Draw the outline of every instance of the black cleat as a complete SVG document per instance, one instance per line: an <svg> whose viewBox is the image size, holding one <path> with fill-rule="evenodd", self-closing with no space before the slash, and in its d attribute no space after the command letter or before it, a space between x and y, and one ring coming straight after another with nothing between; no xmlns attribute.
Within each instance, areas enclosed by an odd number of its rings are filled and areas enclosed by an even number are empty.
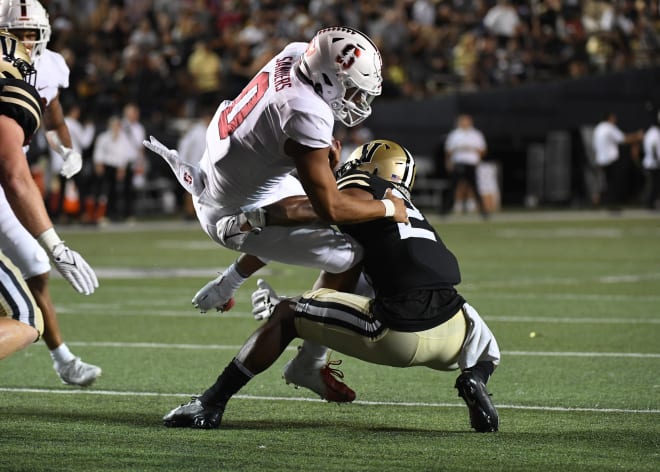
<svg viewBox="0 0 660 472"><path fill-rule="evenodd" d="M459 397L463 398L469 409L471 426L478 432L494 432L498 431L499 421L498 414L492 402L484 382L476 377L471 371L465 371L456 380L455 387L458 391Z"/></svg>
<svg viewBox="0 0 660 472"><path fill-rule="evenodd" d="M163 417L163 422L166 427L187 427L201 429L211 429L218 428L221 422L224 408L219 406L204 405L198 397L193 397L191 401L176 408Z"/></svg>

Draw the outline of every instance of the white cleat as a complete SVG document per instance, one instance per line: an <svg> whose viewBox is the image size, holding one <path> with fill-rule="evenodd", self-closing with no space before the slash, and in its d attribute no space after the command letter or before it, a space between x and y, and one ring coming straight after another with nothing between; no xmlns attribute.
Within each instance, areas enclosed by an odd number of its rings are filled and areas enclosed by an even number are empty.
<svg viewBox="0 0 660 472"><path fill-rule="evenodd" d="M56 363L54 367L62 382L66 384L86 387L92 384L102 373L102 369L97 366L83 362L79 357L75 357L74 359L67 363L61 365Z"/></svg>
<svg viewBox="0 0 660 472"><path fill-rule="evenodd" d="M296 357L288 362L287 362L283 370L283 377L286 383L295 385L297 387L304 387L316 393L323 399L327 400L328 402L349 403L355 399L356 395L352 389L338 379L343 379L343 372L330 366L341 364L342 360L328 361L330 362L321 361L314 363L310 366L306 366Z"/></svg>

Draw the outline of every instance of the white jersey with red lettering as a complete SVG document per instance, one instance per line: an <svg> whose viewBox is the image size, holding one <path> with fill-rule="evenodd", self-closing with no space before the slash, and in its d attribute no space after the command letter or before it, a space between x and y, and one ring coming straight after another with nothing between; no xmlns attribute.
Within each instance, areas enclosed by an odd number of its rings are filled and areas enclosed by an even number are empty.
<svg viewBox="0 0 660 472"><path fill-rule="evenodd" d="M222 102L207 129L205 152L199 165L205 175L206 188L201 195L193 198L198 218L204 231L219 244L224 244L217 235L218 223L225 216L265 206L289 196L306 195L302 185L291 173L296 168L293 159L285 154L284 145L288 138L308 147L319 149L332 146L334 118L331 108L297 72L298 60L307 48L307 43L291 43L263 67L235 100ZM320 269L335 273L349 269L361 260L362 248L358 243L329 225L315 224L301 227L267 226L258 234L249 234L238 246L229 248L259 257L265 261L273 260L284 263Z"/></svg>
<svg viewBox="0 0 660 472"><path fill-rule="evenodd" d="M291 43L268 63L252 80L235 100L221 103L207 131L207 148L200 165L207 177L207 190L204 196L204 202L210 200L234 213L241 209L249 209L263 206L279 199L281 184L295 167L294 160L283 152L284 142L289 138L303 145L313 148L322 148L331 146L334 118L330 107L315 91L296 74L296 67L299 59L307 47L307 43Z"/></svg>

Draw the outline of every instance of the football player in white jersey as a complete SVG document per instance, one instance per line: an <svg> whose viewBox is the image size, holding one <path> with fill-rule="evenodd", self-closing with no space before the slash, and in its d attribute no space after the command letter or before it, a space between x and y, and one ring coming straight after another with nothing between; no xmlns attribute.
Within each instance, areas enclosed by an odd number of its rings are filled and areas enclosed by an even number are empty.
<svg viewBox="0 0 660 472"><path fill-rule="evenodd" d="M365 203L338 192L332 167L338 163L340 149L334 144L333 131L335 119L352 128L371 114L371 100L382 92L381 55L371 40L361 32L347 27L331 27L319 31L309 43L290 43L259 71L238 97L219 106L207 130L205 151L198 166L179 159L176 151L166 149L153 137L144 145L165 158L173 169L179 181L193 196L197 216L205 232L217 243L250 256L240 256L249 261L238 269L235 264L199 292L193 301L202 311L213 308L228 309L232 294L249 275L270 260L323 270L315 286L351 290L337 274L356 269L364 251L354 239L336 230L331 224L363 221L386 217L402 222L408 222L404 201L389 194L383 199ZM344 402L354 400L355 393L334 377L326 361L327 348L306 341L294 360L285 367L284 375L286 382L309 388L326 400ZM269 220L268 205L284 200L290 202L289 210L294 215L296 200L309 201L324 223L301 226L265 226Z"/></svg>
<svg viewBox="0 0 660 472"><path fill-rule="evenodd" d="M4 225L9 214L19 227L27 232L32 241L38 241L43 247L37 255L51 259L63 276L79 291L85 293L91 292L98 284L95 273L81 256L67 247L57 234L49 217L40 192L31 175L23 148L30 140L41 123L43 106L38 93L30 79L35 74L28 52L16 37L6 32L0 32L0 163L0 186L3 204L0 214L0 226L3 243L0 253L0 341L0 360L39 339L44 323L41 311L31 295L16 266L12 263L13 255L21 251L24 241L19 237L14 239L14 227Z"/></svg>
<svg viewBox="0 0 660 472"><path fill-rule="evenodd" d="M82 159L79 153L71 148L71 140L59 100L59 88L68 86L69 70L61 54L46 49L51 30L47 12L37 0L0 0L0 30L9 31L20 39L29 52L37 74L36 89L46 104L43 121L50 145L63 157L61 173L69 178L79 172L82 166ZM56 313L48 288L48 279L51 268L47 255L34 238L20 223L9 206L6 196L2 195L0 199L0 247L20 269L43 314L45 327L43 337L53 360L53 365L61 380L67 384L85 386L90 385L101 373L101 369L97 366L83 362L71 352L63 340ZM77 286L76 290L87 295L93 292L97 285Z"/></svg>

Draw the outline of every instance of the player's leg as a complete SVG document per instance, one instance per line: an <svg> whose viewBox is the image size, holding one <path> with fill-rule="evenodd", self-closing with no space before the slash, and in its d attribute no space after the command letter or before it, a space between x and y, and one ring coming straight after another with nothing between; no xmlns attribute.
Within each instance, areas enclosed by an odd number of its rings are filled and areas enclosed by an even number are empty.
<svg viewBox="0 0 660 472"><path fill-rule="evenodd" d="M500 361L500 352L498 344L493 334L475 309L466 303L462 310L468 327L466 336L457 362L462 372L457 379L455 386L460 397L464 399L469 409L471 426L478 432L493 432L499 429L499 418L486 387L487 382Z"/></svg>
<svg viewBox="0 0 660 472"><path fill-rule="evenodd" d="M190 402L183 404L166 414L163 419L165 426L172 427L187 427L209 429L219 427L227 403L231 397L256 375L270 367L279 357L290 342L296 335L293 319L294 315L290 301L284 301L278 305L274 314L251 335L234 358L226 367L211 387L206 390L202 395L193 398Z"/></svg>
<svg viewBox="0 0 660 472"><path fill-rule="evenodd" d="M41 313L28 288L25 284L19 271L5 255L0 252L0 284L3 288L0 294L0 359L3 359L17 351L26 347L37 340L43 330L43 322Z"/></svg>
<svg viewBox="0 0 660 472"><path fill-rule="evenodd" d="M63 341L54 305L51 298L48 286L48 278L51 267L48 256L38 243L24 228L16 218L2 193L0 197L0 248L11 261L18 267L43 315L45 327L43 338L49 349L54 368L64 383L85 386L90 384L101 374L101 369L95 365L84 363L70 351L67 345Z"/></svg>

